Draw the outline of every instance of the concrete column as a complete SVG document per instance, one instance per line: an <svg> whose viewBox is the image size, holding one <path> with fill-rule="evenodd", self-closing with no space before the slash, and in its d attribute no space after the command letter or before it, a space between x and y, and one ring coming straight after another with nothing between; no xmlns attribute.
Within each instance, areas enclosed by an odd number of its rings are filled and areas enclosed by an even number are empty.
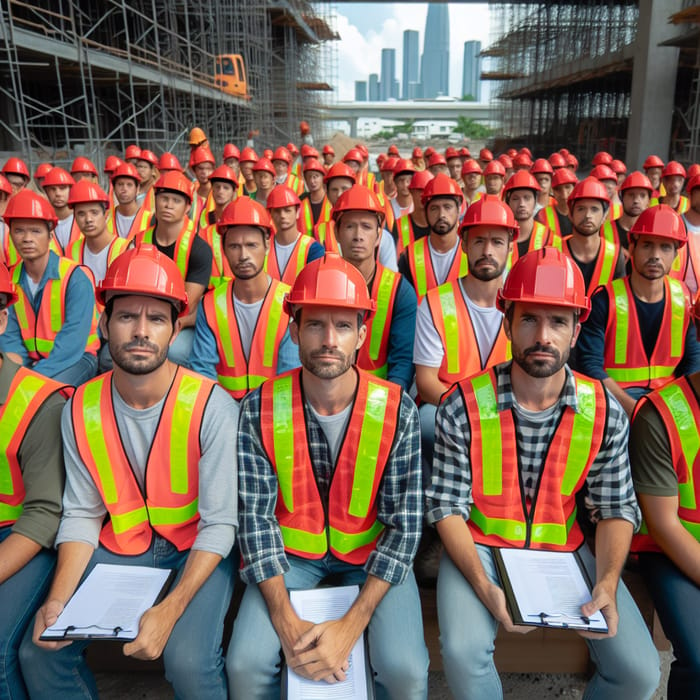
<svg viewBox="0 0 700 700"><path fill-rule="evenodd" d="M635 48L631 92L631 111L628 128L626 159L628 169L639 169L648 154L656 154L666 161L669 157L669 151L679 49L658 44L679 34L682 29L668 22L669 16L682 9L682 0L639 0L639 17Z"/></svg>
<svg viewBox="0 0 700 700"><path fill-rule="evenodd" d="M350 138L357 138L358 117L350 117L348 120L350 124Z"/></svg>

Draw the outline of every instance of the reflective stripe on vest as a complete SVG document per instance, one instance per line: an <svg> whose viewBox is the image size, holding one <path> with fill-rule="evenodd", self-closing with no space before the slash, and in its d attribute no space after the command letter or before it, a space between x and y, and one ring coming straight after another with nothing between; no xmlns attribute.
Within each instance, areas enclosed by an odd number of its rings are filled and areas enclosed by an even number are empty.
<svg viewBox="0 0 700 700"><path fill-rule="evenodd" d="M410 215L404 215L399 218L397 222L399 237L398 253L400 253L414 241L414 237L413 228Z"/></svg>
<svg viewBox="0 0 700 700"><path fill-rule="evenodd" d="M306 197L302 202L301 209L302 219L304 227L303 233L309 236L313 236L313 226L314 228L313 214L311 206L310 198Z"/></svg>
<svg viewBox="0 0 700 700"><path fill-rule="evenodd" d="M175 243L173 258L183 278L186 278L193 241L196 235L193 221L186 217L182 228ZM157 245L155 238L155 230L157 225L150 227L136 236L137 244L144 243Z"/></svg>
<svg viewBox="0 0 700 700"><path fill-rule="evenodd" d="M545 215L547 222L547 227L553 232L555 236L559 236L561 239L561 229L558 216L553 206L547 206L544 210Z"/></svg>
<svg viewBox="0 0 700 700"><path fill-rule="evenodd" d="M452 264L444 281L438 282L435 276L428 244L430 238L426 236L417 240L407 248L407 257L419 304L428 290L436 287L443 283L457 279L468 274L468 264L467 257L458 241Z"/></svg>
<svg viewBox="0 0 700 700"><path fill-rule="evenodd" d="M315 240L311 237L301 234L298 237L287 264L283 273L280 271L275 242L273 237L269 250L264 262L264 270L268 272L270 276L289 285L291 287L299 274L306 264L309 248Z"/></svg>

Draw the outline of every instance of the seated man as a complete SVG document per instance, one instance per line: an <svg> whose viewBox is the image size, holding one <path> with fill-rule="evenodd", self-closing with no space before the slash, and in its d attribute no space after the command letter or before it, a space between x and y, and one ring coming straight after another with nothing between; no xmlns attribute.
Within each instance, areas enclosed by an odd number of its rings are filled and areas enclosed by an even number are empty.
<svg viewBox="0 0 700 700"><path fill-rule="evenodd" d="M424 642L420 603L412 566L421 531L422 507L418 421L415 405L400 387L356 368L352 360L366 338L365 315L374 308L361 272L335 255L329 254L303 268L285 302L293 319L292 336L298 344L303 367L266 382L243 401L239 430L242 578L248 584L234 626L226 664L232 698L275 698L280 696L280 650L292 669L310 679L331 682L344 679L350 650L368 628L369 658L382 697L426 699L428 657ZM317 625L300 618L291 607L288 590L313 588L331 574L343 584L362 586L358 598L343 618Z"/></svg>

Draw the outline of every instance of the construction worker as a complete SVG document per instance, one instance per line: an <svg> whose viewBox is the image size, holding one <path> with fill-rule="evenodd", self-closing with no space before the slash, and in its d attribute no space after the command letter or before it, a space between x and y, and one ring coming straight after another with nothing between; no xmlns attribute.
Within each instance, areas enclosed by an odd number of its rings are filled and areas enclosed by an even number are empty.
<svg viewBox="0 0 700 700"><path fill-rule="evenodd" d="M450 171L445 158L442 154L436 152L428 158L427 168L434 176L440 173L450 176Z"/></svg>
<svg viewBox="0 0 700 700"><path fill-rule="evenodd" d="M147 201L149 197L152 199L153 194L151 190L159 175L158 168L158 159L152 151L146 149L142 149L138 158L135 166L140 177L139 188L139 195L138 197L140 201ZM153 201L148 201L149 208L152 208Z"/></svg>
<svg viewBox="0 0 700 700"><path fill-rule="evenodd" d="M461 187L461 172L463 163L458 150L453 146L449 146L446 150L444 156L449 170L449 174Z"/></svg>
<svg viewBox="0 0 700 700"><path fill-rule="evenodd" d="M141 150L139 146L135 144L131 144L126 147L124 155L124 161L134 166L135 167L137 161L140 155Z"/></svg>
<svg viewBox="0 0 700 700"><path fill-rule="evenodd" d="M331 217L332 207L343 192L348 190L356 183L356 173L347 163L343 162L333 163L324 177L324 182L326 189L326 195L331 209L325 207L321 217L314 227L314 238L328 251L338 253L338 249L334 231L334 223ZM328 218L324 220L323 215L327 210Z"/></svg>
<svg viewBox="0 0 700 700"><path fill-rule="evenodd" d="M168 348L179 330L179 318L187 312L187 293L176 264L150 244L128 250L111 265L95 296L106 309L99 323L114 362L114 370L80 387L66 406L62 425L66 471L64 511L57 537L58 565L48 594L36 617L33 635L26 633L20 652L30 697L97 698L97 688L83 656L87 641L73 641L70 645L39 641L40 634L55 621L80 581L98 563L173 569L178 578L163 600L142 614L137 638L123 646L123 654L146 660L163 656L166 674L178 698L228 698L219 642L232 591L235 562L229 555L234 542L237 519L236 446L238 407L216 383L168 361Z"/></svg>
<svg viewBox="0 0 700 700"><path fill-rule="evenodd" d="M392 208L393 221L387 223L387 227L391 229L396 220L402 216L410 214L413 210L413 200L410 190L410 184L415 173L415 169L411 161L407 159L398 159L395 165L393 175L393 179L396 189L396 196L389 201Z"/></svg>
<svg viewBox="0 0 700 700"><path fill-rule="evenodd" d="M188 218L187 213L191 208L193 195L191 182L181 173L174 171L161 176L154 186L155 200L155 223L137 235L134 242L137 246L145 243L154 245L157 249L175 262L185 283L190 311L179 319L179 332L169 347L169 357L172 362L184 365L188 362L194 337L194 329L199 301L209 286L212 269L212 251L208 244L196 234L194 223Z"/></svg>
<svg viewBox="0 0 700 700"><path fill-rule="evenodd" d="M567 204L572 225L572 234L563 241L562 249L566 254L570 255L581 271L585 280L587 293L589 297L597 287L625 275L625 258L619 243L603 236L602 231L610 201L604 185L594 177L588 177L575 185L567 200Z"/></svg>
<svg viewBox="0 0 700 700"><path fill-rule="evenodd" d="M556 249L546 248L526 254L515 264L496 300L505 317L505 331L512 344L513 362L498 365L454 385L438 407L432 481L427 493L427 521L436 525L447 554L441 559L437 587L437 602L443 663L449 686L456 699L501 699L502 687L493 659L497 626L523 633L536 628L514 626L494 563L493 548L510 547L551 551L579 551L593 585L592 600L581 607L583 617L600 610L608 623L607 634L583 633L597 669L588 686L587 697L649 699L659 683L659 659L644 621L620 577L632 535L640 520L627 457L628 422L623 410L599 382L572 372L565 364L590 307L583 278L571 260ZM597 520L594 561L576 517L577 492L585 493L588 520Z"/></svg>
<svg viewBox="0 0 700 700"><path fill-rule="evenodd" d="M224 147L222 157L223 164L232 169L237 179L240 177L240 159L241 155L237 146L231 143L224 144Z"/></svg>
<svg viewBox="0 0 700 700"><path fill-rule="evenodd" d="M21 159L17 157L10 157L3 166L1 172L11 185L14 195L26 186L30 180L30 175L29 170L25 162Z"/></svg>
<svg viewBox="0 0 700 700"><path fill-rule="evenodd" d="M48 173L54 166L52 163L46 162L41 162L36 168L33 176L35 185L41 190L44 178Z"/></svg>
<svg viewBox="0 0 700 700"><path fill-rule="evenodd" d="M658 198L661 187L661 177L665 165L662 159L659 156L651 154L646 158L643 164L643 168L654 189L652 196L654 198Z"/></svg>
<svg viewBox="0 0 700 700"><path fill-rule="evenodd" d="M294 143L290 142L287 145L287 149L291 156L291 161L289 167L289 171L296 179L298 183L302 181L301 161L299 160L300 152ZM303 144L310 148L314 147L308 144ZM318 156L317 151L316 154Z"/></svg>
<svg viewBox="0 0 700 700"><path fill-rule="evenodd" d="M355 174L356 178L360 172L362 166L363 158L362 154L358 148L355 147L348 150L342 159L342 162L352 169ZM361 184L358 180L358 184Z"/></svg>
<svg viewBox="0 0 700 700"><path fill-rule="evenodd" d="M333 148L330 144L325 144L322 150L323 164L326 169L330 168L333 164L335 159L335 152Z"/></svg>
<svg viewBox="0 0 700 700"><path fill-rule="evenodd" d="M50 249L52 230L56 223L55 213L46 199L25 188L13 196L5 210L4 221L9 226L11 239L21 259L12 269L12 279L17 289L18 302L9 309L7 330L0 340L0 351L17 353L24 365L43 375L72 386L80 384L94 376L97 368L96 354L99 348L93 286L88 274L77 264L70 260L60 257Z"/></svg>
<svg viewBox="0 0 700 700"><path fill-rule="evenodd" d="M146 200L140 205L138 201L138 192L140 180L139 174L135 167L129 163L123 163L112 172L111 182L116 204L111 205L107 218L107 227L110 232L128 241L133 240L138 233L148 228L154 215L153 210L148 207Z"/></svg>
<svg viewBox="0 0 700 700"><path fill-rule="evenodd" d="M462 180L464 184L463 192L467 208L475 202L479 200L484 193L480 190L482 175L482 169L479 163L473 159L468 159L464 164L462 168Z"/></svg>
<svg viewBox="0 0 700 700"><path fill-rule="evenodd" d="M225 256L233 276L205 294L198 314L190 362L192 369L219 382L234 399L239 400L264 381L299 364L297 351L289 336L289 319L281 304L289 286L274 279L264 270L269 247L272 223L268 212L261 204L247 197L240 197L227 206L217 224L217 228Z"/></svg>
<svg viewBox="0 0 700 700"><path fill-rule="evenodd" d="M396 197L397 192L396 185L394 181L394 170L399 160L394 156L388 156L379 163L378 163L381 179L378 185L378 192L380 200L391 200Z"/></svg>
<svg viewBox="0 0 700 700"><path fill-rule="evenodd" d="M357 177L357 183L369 188L371 190L376 193L378 185L376 181L376 177L374 173L369 170L369 152L364 144L356 144L355 148L359 151L361 158L359 171Z"/></svg>
<svg viewBox="0 0 700 700"><path fill-rule="evenodd" d="M494 159L493 153L487 148L482 148L479 153L478 163L482 169L486 167L486 165Z"/></svg>
<svg viewBox="0 0 700 700"><path fill-rule="evenodd" d="M700 291L700 175L695 175L688 183L686 187L690 204L689 208L682 216L688 236L687 250L683 256L685 262L678 265L683 275L683 279L691 294L691 298L697 298L698 291Z"/></svg>
<svg viewBox="0 0 700 700"><path fill-rule="evenodd" d="M177 157L173 154L169 152L163 152L159 158L157 167L158 171L161 175L167 172L173 171L184 172L184 171Z"/></svg>
<svg viewBox="0 0 700 700"><path fill-rule="evenodd" d="M71 188L68 203L74 213L75 220L82 235L65 251L67 257L90 270L95 285L102 281L110 264L127 249L129 243L109 230L107 226L107 211L109 204L109 197L98 185L87 180L81 180Z"/></svg>
<svg viewBox="0 0 700 700"><path fill-rule="evenodd" d="M377 310L366 320L367 338L359 351L356 361L358 367L400 385L406 392L410 389L414 375L412 350L416 319L416 298L414 290L403 276L377 262L380 241L383 234L384 209L376 195L361 185L354 185L351 189L343 193L335 203L332 214L335 225L335 233L343 258L360 270Z"/></svg>
<svg viewBox="0 0 700 700"><path fill-rule="evenodd" d="M194 149L191 154L189 165L195 175L194 190L194 197L191 202L190 218L196 227L198 226L203 214L207 214L214 209L215 205L211 196L212 185L209 179L216 166L215 159L208 147L201 146Z"/></svg>
<svg viewBox="0 0 700 700"><path fill-rule="evenodd" d="M269 195L277 184L277 169L267 157L262 157L257 160L252 169L256 187L255 191L249 196L265 208L267 199Z"/></svg>
<svg viewBox="0 0 700 700"><path fill-rule="evenodd" d="M303 164L303 175L306 191L300 196L301 204L299 215L299 226L302 232L309 236L313 236L314 228L319 221L328 221L330 217L331 205L326 195L326 188L324 180L326 173L326 169L317 159L309 158Z"/></svg>
<svg viewBox="0 0 700 700"><path fill-rule="evenodd" d="M686 179L686 171L682 164L676 161L670 161L663 167L661 180L665 193L663 196L653 197L649 206L654 206L659 203L664 203L674 208L677 213L684 214L689 208L689 201L687 197L682 194Z"/></svg>
<svg viewBox="0 0 700 700"><path fill-rule="evenodd" d="M686 245L687 235L681 218L669 205L658 205L642 212L630 231L630 256L632 263L630 275L609 282L593 296L591 316L584 326L579 342L577 365L581 372L602 381L631 417L637 400L643 395L684 374L700 370L700 350L690 318L688 293L683 283L668 276L678 248Z"/></svg>
<svg viewBox="0 0 700 700"><path fill-rule="evenodd" d="M460 207L463 200L463 194L456 182L443 173L439 173L424 187L422 201L426 211L426 218L431 230L428 237L422 238L405 248L399 259L398 269L415 288L419 304L429 289L458 278L467 273L467 259L461 247L458 232Z"/></svg>
<svg viewBox="0 0 700 700"><path fill-rule="evenodd" d="M506 178L506 169L500 160L493 160L486 165L483 172L484 185L486 194L496 196L501 196ZM477 170L470 164L470 173L472 176L470 180L470 192L477 202L480 198L482 193L478 191L479 185L479 179L473 176L481 173L481 169ZM472 160L472 162L478 166L477 162Z"/></svg>
<svg viewBox="0 0 700 700"><path fill-rule="evenodd" d="M627 174L627 167L624 162L618 159L613 159L609 165L610 169L616 174L617 178L617 183L618 189L622 183L625 179Z"/></svg>
<svg viewBox="0 0 700 700"><path fill-rule="evenodd" d="M55 562L53 545L60 518L64 476L60 430L61 412L64 402L58 392L63 388L61 384L20 366L7 355L0 352L0 432L2 439L0 475L4 484L0 498L0 592L3 604L0 608L0 661L3 671L0 675L0 698L27 698L26 689L19 666L18 651L21 640L48 589ZM17 302L18 296L6 267L0 262L0 337L5 330L8 320L8 307Z"/></svg>
<svg viewBox="0 0 700 700"><path fill-rule="evenodd" d="M501 154L497 160L505 169L505 174L504 179L508 179L514 172L512 158L507 154Z"/></svg>
<svg viewBox="0 0 700 700"><path fill-rule="evenodd" d="M413 204L413 210L397 219L392 229L392 236L395 240L398 255L400 255L407 246L419 239L429 235L430 230L425 213L425 208L422 202L423 191L428 182L433 179L433 175L426 169L414 172L409 185L409 190Z"/></svg>
<svg viewBox="0 0 700 700"><path fill-rule="evenodd" d="M305 235L298 229L299 213L301 201L292 189L283 185L277 185L270 194L267 201L267 207L274 225L274 233L265 264L265 269L269 275L291 287L300 271L307 263L324 255L324 248L311 236Z"/></svg>
<svg viewBox="0 0 700 700"><path fill-rule="evenodd" d="M291 188L298 194L303 193L303 183L296 176L291 169L293 159L289 150L283 146L279 146L270 159L275 173L273 184L283 184ZM265 205L264 201L258 198L258 201ZM257 186L260 190L260 186L256 181ZM260 164L259 160L256 166ZM254 167L254 173L257 168Z"/></svg>
<svg viewBox="0 0 700 700"><path fill-rule="evenodd" d="M417 171L421 171L426 169L426 165L423 151L420 147L416 146L413 150L411 159Z"/></svg>
<svg viewBox="0 0 700 700"><path fill-rule="evenodd" d="M4 176L0 174L0 262L10 266L17 262L18 255L12 244L9 234L9 229L2 219L10 197L13 193L12 186Z"/></svg>
<svg viewBox="0 0 700 700"><path fill-rule="evenodd" d="M79 156L74 159L70 169L70 173L75 181L78 182L83 179L84 179L97 184L99 183L99 174L96 167L92 161L87 158L82 156Z"/></svg>
<svg viewBox="0 0 700 700"><path fill-rule="evenodd" d="M665 634L671 642L674 656L668 681L667 699L678 700L693 697L700 681L700 642L697 610L700 599L700 575L697 569L700 561L698 502L697 497L698 469L697 450L700 420L700 374L694 373L679 378L640 400L631 425L629 451L635 488L644 519L641 532L632 539L632 551L637 553L640 572L650 592ZM695 310L696 326L700 310L700 306L696 301Z"/></svg>
<svg viewBox="0 0 700 700"><path fill-rule="evenodd" d="M557 237L561 239L572 234L573 229L568 208L568 198L578 181L574 173L567 167L555 168L552 178L552 195L556 204L547 206L536 213L535 217L537 221L546 225L553 233Z"/></svg>
<svg viewBox="0 0 700 700"><path fill-rule="evenodd" d="M648 177L638 171L634 171L627 176L620 186L619 190L622 207L622 214L614 221L620 243L625 250L629 250L629 241L628 234L639 216L649 205L651 195L653 191L653 187Z"/></svg>
<svg viewBox="0 0 700 700"><path fill-rule="evenodd" d="M554 174L554 170L548 160L544 158L537 158L534 162L530 169L530 173L535 177L540 187L535 207L535 215L542 209L552 204L552 178Z"/></svg>
<svg viewBox="0 0 700 700"><path fill-rule="evenodd" d="M595 177L605 186L610 202L607 214L607 221L615 222L622 213L622 205L618 193L618 187L617 174L607 165L597 165L591 172L590 176Z"/></svg>
<svg viewBox="0 0 700 700"><path fill-rule="evenodd" d="M240 541L243 565L239 573L247 585L235 623L226 663L232 698L270 698L280 696L280 650L290 668L309 679L330 681L345 680L350 650L367 628L369 637L369 656L375 683L382 697L426 699L428 657L424 641L419 597L411 565L420 538L422 506L418 420L415 406L400 387L354 367L354 355L366 340L365 316L374 309L364 278L353 265L329 253L303 268L285 302L293 321L290 332L297 343L303 367L269 381L243 400L239 430L239 470L241 509ZM318 626L298 616L291 606L287 590L314 588L331 573L342 584L360 584L360 594L344 617ZM285 458L292 444L295 451L294 468ZM297 517L303 508L303 521Z"/></svg>
<svg viewBox="0 0 700 700"><path fill-rule="evenodd" d="M245 195L251 196L255 191L256 187L255 180L253 174L253 167L259 157L252 147L246 147L241 151L240 164L242 180L239 184L238 196Z"/></svg>
<svg viewBox="0 0 700 700"><path fill-rule="evenodd" d="M57 217L57 223L53 230L53 237L57 244L59 253L63 254L80 236L80 232L68 202L70 191L75 182L71 174L59 167L55 167L44 177L44 191Z"/></svg>

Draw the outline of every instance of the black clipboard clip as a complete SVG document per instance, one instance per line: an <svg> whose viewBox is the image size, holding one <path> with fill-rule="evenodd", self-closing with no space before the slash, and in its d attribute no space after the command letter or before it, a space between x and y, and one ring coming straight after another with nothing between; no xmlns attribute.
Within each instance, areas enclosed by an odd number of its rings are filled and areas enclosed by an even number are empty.
<svg viewBox="0 0 700 700"><path fill-rule="evenodd" d="M541 613L527 615L529 616L527 617L538 618L543 626L559 627L567 630L571 625L565 621L557 621L558 618L566 617L562 614L557 614L559 613L552 614L544 612L539 612ZM583 625L590 625L590 619L586 616L582 615L578 617ZM555 621L555 624L550 623L549 620ZM571 619L576 619L569 616L565 616Z"/></svg>
<svg viewBox="0 0 700 700"><path fill-rule="evenodd" d="M112 628L104 627L97 625L92 625L80 626L68 625L63 631L62 640L75 639L77 634L82 638L108 638L112 637L117 638L123 628L119 626ZM99 630L92 635L88 630L92 629Z"/></svg>

